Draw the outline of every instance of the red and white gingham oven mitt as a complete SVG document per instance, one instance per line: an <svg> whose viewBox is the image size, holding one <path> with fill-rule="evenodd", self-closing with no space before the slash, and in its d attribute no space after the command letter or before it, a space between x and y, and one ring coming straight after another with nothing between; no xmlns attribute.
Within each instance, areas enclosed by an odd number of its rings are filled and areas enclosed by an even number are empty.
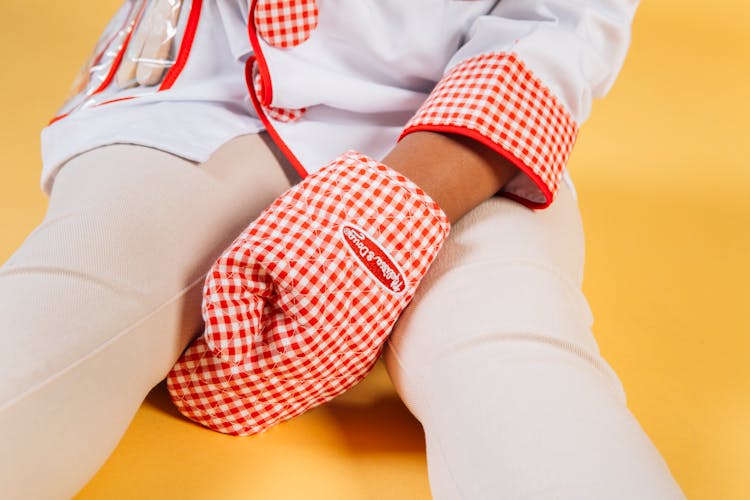
<svg viewBox="0 0 750 500"><path fill-rule="evenodd" d="M390 168L362 154L349 151L284 193L238 236L213 265L206 278L202 309L206 331L189 346L167 377L168 389L177 408L187 417L219 432L237 435L252 435L334 398L364 378L376 362L389 333L448 235L450 224L441 208L411 181Z"/></svg>

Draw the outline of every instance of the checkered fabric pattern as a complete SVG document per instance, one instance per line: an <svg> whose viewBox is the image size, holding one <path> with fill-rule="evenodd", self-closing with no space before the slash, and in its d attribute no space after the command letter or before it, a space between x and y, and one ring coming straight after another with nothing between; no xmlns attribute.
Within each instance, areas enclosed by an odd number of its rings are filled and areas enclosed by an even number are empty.
<svg viewBox="0 0 750 500"><path fill-rule="evenodd" d="M565 166L577 136L578 126L560 102L525 65L514 53L484 53L465 60L454 67L443 77L417 112L407 124L402 135L421 130L443 131L468 135L493 148L515 163L533 182L533 196L527 188L517 194L526 199L538 209L550 204L557 190Z"/></svg>
<svg viewBox="0 0 750 500"><path fill-rule="evenodd" d="M270 45L279 48L289 48L297 46L308 39L318 24L318 8L316 0L257 0L254 12L254 20L258 35L264 39Z"/></svg>
<svg viewBox="0 0 750 500"><path fill-rule="evenodd" d="M293 109L295 108L285 108L273 107L261 105L266 116L276 121L287 123L299 120L304 114L307 108ZM256 63L253 69L255 73L253 80L256 94L260 103L264 102L263 91L263 85L261 76L257 71L258 66Z"/></svg>
<svg viewBox="0 0 750 500"><path fill-rule="evenodd" d="M253 435L331 399L360 381L372 369L396 320L409 301L448 234L450 225L443 211L421 189L400 174L360 153L349 151L287 191L245 229L217 260L205 279L202 311L206 326L203 335L194 340L167 377L169 391L179 410L187 417L219 432L237 435Z"/></svg>

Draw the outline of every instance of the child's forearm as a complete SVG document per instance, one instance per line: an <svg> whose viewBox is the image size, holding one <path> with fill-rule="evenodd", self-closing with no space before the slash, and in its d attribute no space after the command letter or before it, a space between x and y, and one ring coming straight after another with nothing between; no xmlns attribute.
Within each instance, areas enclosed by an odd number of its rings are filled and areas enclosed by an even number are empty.
<svg viewBox="0 0 750 500"><path fill-rule="evenodd" d="M383 159L383 163L403 174L422 188L444 211L451 222L455 222L466 213L493 195L519 171L512 163L488 147L470 138L458 135L419 131L405 136L389 154Z"/></svg>

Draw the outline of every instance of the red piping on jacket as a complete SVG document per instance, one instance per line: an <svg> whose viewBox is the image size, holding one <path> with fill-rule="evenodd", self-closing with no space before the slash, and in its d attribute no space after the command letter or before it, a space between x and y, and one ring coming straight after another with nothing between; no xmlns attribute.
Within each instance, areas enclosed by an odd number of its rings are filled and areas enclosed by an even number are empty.
<svg viewBox="0 0 750 500"><path fill-rule="evenodd" d="M115 31L107 42L103 46L103 48L93 61L92 66L96 66L101 60L106 51L106 49L112 42L116 38L118 33L122 31L127 25L128 20L133 12L136 5L132 4L126 16L125 17L125 21L119 29Z"/></svg>
<svg viewBox="0 0 750 500"><path fill-rule="evenodd" d="M124 41L117 54L107 75L103 81L87 98L102 92L111 82L121 62L128 45L134 29L131 29ZM131 9L126 16L125 23L121 26L104 46L102 50L96 57L92 65L98 64L110 43L114 40L118 33L124 29L133 10L131 6ZM54 117L46 125L50 125L66 117L75 110L79 109L85 100L68 112ZM144 1L141 5L132 26L134 27L138 24L145 9L146 2Z"/></svg>
<svg viewBox="0 0 750 500"><path fill-rule="evenodd" d="M128 47L130 41L137 25L139 24L144 13L147 2L144 1L139 11L133 24L133 28L129 32L123 44L114 61L106 78L100 85L91 95L95 95L102 92L112 81Z"/></svg>
<svg viewBox="0 0 750 500"><path fill-rule="evenodd" d="M101 102L101 103L96 104L96 106L99 106L116 102L124 101L134 99L138 96L126 96L124 97L116 98Z"/></svg>
<svg viewBox="0 0 750 500"><path fill-rule="evenodd" d="M304 180L309 174L295 155L294 155L275 129L266 115L255 91L253 73L253 69L256 62L256 58L254 54L246 61L245 68L245 75L246 83L251 100L258 116L274 142L294 168Z"/></svg>
<svg viewBox="0 0 750 500"><path fill-rule="evenodd" d="M71 113L69 112L58 116L54 117L48 122L47 126L48 126L66 117Z"/></svg>
<svg viewBox="0 0 750 500"><path fill-rule="evenodd" d="M255 12L258 0L253 0L248 15L248 35L254 53L245 64L245 75L246 83L251 100L258 116L276 145L303 179L309 175L307 171L280 136L265 113L263 106L269 106L273 97L273 89L266 61L261 49L255 24ZM259 98L255 90L253 74L253 69L256 63L258 64L258 71L261 79L262 99Z"/></svg>
<svg viewBox="0 0 750 500"><path fill-rule="evenodd" d="M178 55L174 64L168 71L159 89L160 91L170 89L183 69L188 59L195 37L202 7L202 0L193 0L184 35Z"/></svg>
<svg viewBox="0 0 750 500"><path fill-rule="evenodd" d="M273 89L267 64L264 56L261 50L255 23L255 12L258 0L253 0L250 9L248 19L248 34L253 51L254 56L258 63L258 68L262 83L263 95L260 101L263 106L270 106L273 96Z"/></svg>
<svg viewBox="0 0 750 500"><path fill-rule="evenodd" d="M185 31L175 63L168 71L157 92L170 89L176 81L186 64L190 54L197 29L202 9L202 0L193 0ZM127 36L110 69L109 73L102 84L90 95L92 96L102 92L111 82L121 62L125 52L128 46L132 35L135 30L133 28ZM96 106L134 99L141 96L127 96L109 100L96 104ZM68 112L53 118L48 122L48 126L66 117L81 106L79 106ZM139 23L145 9L147 2L144 1L138 14L134 26Z"/></svg>

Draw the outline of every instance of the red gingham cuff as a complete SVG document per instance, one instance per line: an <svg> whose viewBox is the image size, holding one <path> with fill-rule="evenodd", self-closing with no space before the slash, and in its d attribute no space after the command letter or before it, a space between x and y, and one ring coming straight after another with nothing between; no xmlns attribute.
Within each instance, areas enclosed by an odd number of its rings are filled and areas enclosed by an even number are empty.
<svg viewBox="0 0 750 500"><path fill-rule="evenodd" d="M503 194L533 208L545 208L551 203L557 191L563 172L577 135L578 126L561 103L524 64L514 53L485 53L465 60L450 70L440 81L412 119L407 124L401 136L418 131L429 131L461 134L472 138L490 147L514 163L523 172L504 188Z"/></svg>

